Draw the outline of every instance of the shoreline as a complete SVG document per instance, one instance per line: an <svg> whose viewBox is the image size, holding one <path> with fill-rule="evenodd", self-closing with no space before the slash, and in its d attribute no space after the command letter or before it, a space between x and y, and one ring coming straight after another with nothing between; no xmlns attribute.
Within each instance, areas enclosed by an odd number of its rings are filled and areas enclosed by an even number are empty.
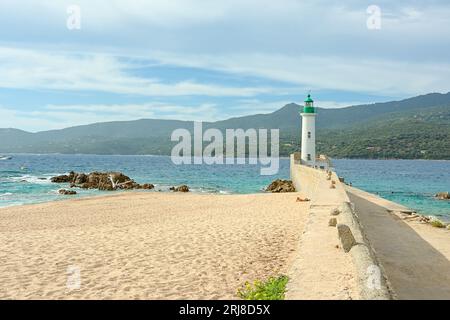
<svg viewBox="0 0 450 320"><path fill-rule="evenodd" d="M0 210L8 208L18 207L57 202L69 200L77 200L95 198L108 197L120 194L127 194L131 192L148 193L173 193L172 191L164 190L159 191L157 190L116 190L114 191L105 191L101 194L90 194L84 195L79 193L75 196L65 195L61 195L61 198L49 200L45 200L22 204L16 204L1 206L0 204ZM376 193L368 191L353 185L351 187L391 202L396 203L410 211L412 211L423 217L435 217L442 220L447 223L450 223L450 215L447 216L440 213L433 214L431 209L430 212L424 212L423 210L411 208L397 202L387 199ZM229 192L222 192L221 190L213 192L203 191L196 191L190 190L189 193L194 194L201 194L214 196L241 195L247 195L270 194L270 192L263 191L247 193ZM450 202L450 200L438 200L431 196L429 197L437 201L445 201Z"/></svg>

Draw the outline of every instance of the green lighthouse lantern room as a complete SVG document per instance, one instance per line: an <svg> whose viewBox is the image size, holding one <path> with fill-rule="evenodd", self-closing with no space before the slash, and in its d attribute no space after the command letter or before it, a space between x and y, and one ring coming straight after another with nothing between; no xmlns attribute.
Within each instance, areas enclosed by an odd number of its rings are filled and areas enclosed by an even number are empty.
<svg viewBox="0 0 450 320"><path fill-rule="evenodd" d="M305 107L304 105L303 113L315 113L314 107L314 103L313 99L312 99L310 94L308 94L308 95L304 102L305 102Z"/></svg>

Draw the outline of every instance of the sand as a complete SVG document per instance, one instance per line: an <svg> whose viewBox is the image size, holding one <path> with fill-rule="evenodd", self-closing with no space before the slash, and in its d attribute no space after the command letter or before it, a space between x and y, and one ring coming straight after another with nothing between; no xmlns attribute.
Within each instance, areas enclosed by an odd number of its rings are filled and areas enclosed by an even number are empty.
<svg viewBox="0 0 450 320"><path fill-rule="evenodd" d="M374 249L378 259L382 265L398 299L450 299L450 231L433 227L428 224L408 220L407 215L401 215L399 211L409 211L405 207L355 188L346 187L351 201L355 203L355 208L362 223L367 237Z"/></svg>
<svg viewBox="0 0 450 320"><path fill-rule="evenodd" d="M85 199L75 199L50 203L0 209L0 299L235 299L237 290L246 280L264 279L273 275L286 274L292 262L306 219L308 203L296 202L297 194L216 195L151 193L130 193Z"/></svg>

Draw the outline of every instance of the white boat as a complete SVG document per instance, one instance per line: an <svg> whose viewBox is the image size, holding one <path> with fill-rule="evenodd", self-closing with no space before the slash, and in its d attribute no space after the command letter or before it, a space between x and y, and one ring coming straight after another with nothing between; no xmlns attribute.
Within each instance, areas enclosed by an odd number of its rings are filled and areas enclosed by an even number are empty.
<svg viewBox="0 0 450 320"><path fill-rule="evenodd" d="M0 156L0 160L9 160L13 158L10 156Z"/></svg>

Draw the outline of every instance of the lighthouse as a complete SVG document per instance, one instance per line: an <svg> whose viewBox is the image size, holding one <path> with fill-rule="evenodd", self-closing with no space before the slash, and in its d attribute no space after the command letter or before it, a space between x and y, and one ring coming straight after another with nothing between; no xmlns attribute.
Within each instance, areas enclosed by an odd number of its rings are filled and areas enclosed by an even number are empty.
<svg viewBox="0 0 450 320"><path fill-rule="evenodd" d="M305 104L300 113L302 120L302 128L301 151L301 158L302 162L309 166L314 167L316 158L315 145L315 119L316 115L314 106L314 102L309 93L305 100Z"/></svg>

